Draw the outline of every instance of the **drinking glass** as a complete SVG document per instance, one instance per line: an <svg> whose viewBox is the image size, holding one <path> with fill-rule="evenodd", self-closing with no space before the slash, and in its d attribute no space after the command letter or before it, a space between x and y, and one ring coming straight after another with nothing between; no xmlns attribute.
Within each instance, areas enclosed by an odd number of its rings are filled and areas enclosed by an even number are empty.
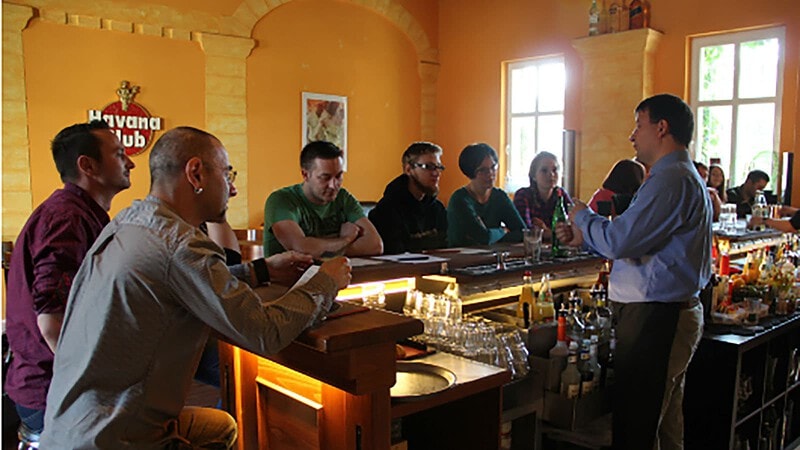
<svg viewBox="0 0 800 450"><path fill-rule="evenodd" d="M744 325L757 325L758 323L762 299L753 297L747 297L745 299L746 315L744 321Z"/></svg>
<svg viewBox="0 0 800 450"><path fill-rule="evenodd" d="M737 217L736 210L736 204L730 203L726 203L721 206L720 214L719 219L722 231L727 233L731 233L735 232L736 226Z"/></svg>
<svg viewBox="0 0 800 450"><path fill-rule="evenodd" d="M373 283L369 284L362 285L362 295L363 305L372 308L381 309L385 308L385 286L381 283Z"/></svg>
<svg viewBox="0 0 800 450"><path fill-rule="evenodd" d="M544 229L537 227L529 229L523 229L523 236L525 260L528 263L535 264L541 261L541 249L543 233Z"/></svg>

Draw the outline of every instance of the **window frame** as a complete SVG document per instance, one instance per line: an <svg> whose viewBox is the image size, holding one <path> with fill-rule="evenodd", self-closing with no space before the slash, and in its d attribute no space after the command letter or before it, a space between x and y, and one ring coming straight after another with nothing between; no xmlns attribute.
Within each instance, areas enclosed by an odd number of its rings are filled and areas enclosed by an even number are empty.
<svg viewBox="0 0 800 450"><path fill-rule="evenodd" d="M566 107L566 88L568 81L565 55L557 54L512 61L506 63L505 78L506 91L505 96L505 116L504 123L505 133L504 157L505 161L502 181L504 190L510 193L521 187L526 187L529 183L525 183L521 186L511 185L511 163L512 157L511 153L512 141L512 119L531 117L535 119L536 132L533 137L534 143L534 152L526 159L528 166L533 159L541 150L539 140L539 117L546 117L561 116L563 124L566 119L565 111ZM514 90L513 71L531 66L540 66L559 62L564 67L564 88L563 93L564 99L563 108L559 110L543 112L539 111L539 104L540 96L537 85L536 103L534 112L512 113L512 97ZM556 155L561 166L561 175L563 181L564 161L564 148L562 139L560 152Z"/></svg>
<svg viewBox="0 0 800 450"><path fill-rule="evenodd" d="M690 104L696 119L700 108L719 106L731 106L731 145L729 166L725 167L727 187L731 188L743 183L744 179L737 179L733 170L736 166L738 144L737 140L738 110L739 106L753 104L773 103L775 107L773 138L773 164L770 177L773 190L779 189L780 149L780 137L785 58L785 25L702 36L696 36L691 39L691 55ZM739 98L740 60L741 43L765 39L778 39L779 51L776 76L776 87L774 96L747 98ZM700 50L705 47L734 44L733 64L734 62L733 85L733 94L731 100L699 100L700 83ZM697 157L699 149L697 145L700 135L700 125L696 122L692 144L692 154Z"/></svg>

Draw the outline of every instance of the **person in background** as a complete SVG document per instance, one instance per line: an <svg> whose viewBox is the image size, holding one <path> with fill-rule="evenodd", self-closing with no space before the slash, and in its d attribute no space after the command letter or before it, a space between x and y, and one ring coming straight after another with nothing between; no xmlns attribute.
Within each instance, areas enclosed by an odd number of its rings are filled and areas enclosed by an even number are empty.
<svg viewBox="0 0 800 450"><path fill-rule="evenodd" d="M567 245L583 245L606 258L614 260L609 283L609 293L616 322L615 395L612 411L613 448L622 450L683 449L683 423L682 404L685 374L702 335L703 309L698 295L711 279L712 211L705 185L694 168L687 148L693 134L694 118L690 107L675 95L662 94L643 100L635 109L636 126L630 137L639 159L652 168L627 210L612 221L594 213L581 202L576 202L571 216L572 224L562 223L556 228L558 238Z"/></svg>
<svg viewBox="0 0 800 450"><path fill-rule="evenodd" d="M385 254L393 254L447 247L447 212L442 202L437 199L439 179L445 168L441 163L442 148L431 142L415 142L406 149L402 156L403 173L386 186L383 197L369 214L369 218L378 231L383 241Z"/></svg>
<svg viewBox="0 0 800 450"><path fill-rule="evenodd" d="M551 226L552 219L557 202L560 197L564 199L565 207L572 204L571 198L563 188L557 186L560 168L556 156L544 150L535 156L530 165L529 172L530 186L516 190L513 202L527 228L539 227L544 229L543 237L550 240L552 236Z"/></svg>
<svg viewBox="0 0 800 450"><path fill-rule="evenodd" d="M693 163L696 169L702 180L706 183L708 182L709 170L708 166L704 163L695 160Z"/></svg>
<svg viewBox="0 0 800 450"><path fill-rule="evenodd" d="M599 212L598 207L598 202L609 202L611 209L611 215L616 216L617 214L614 208L613 196L621 194L633 196L642 184L645 174L645 170L643 165L631 159L624 159L617 162L608 173L601 186L601 188L597 189L591 198L588 206L595 212Z"/></svg>
<svg viewBox="0 0 800 450"><path fill-rule="evenodd" d="M224 222L232 186L232 171L225 148L213 135L191 127L179 127L163 134L150 152L151 194L122 211L102 230L73 281L54 364L54 375L48 397L41 448L232 448L237 436L236 422L226 412L210 408L184 407L188 388L210 329L233 344L260 355L268 355L285 347L302 331L325 316L339 290L350 282L350 266L345 257L327 260L307 282L275 300L262 300L251 288L274 281L290 284L313 259L308 255L292 252L229 267L225 263L223 250L198 228L204 222Z"/></svg>
<svg viewBox="0 0 800 450"><path fill-rule="evenodd" d="M449 246L486 245L498 242L522 242L522 229L526 226L506 193L494 186L497 175L498 157L494 149L486 143L469 144L459 155L459 169L471 180L467 185L455 191L450 198L447 209L448 231L448 242Z"/></svg>
<svg viewBox="0 0 800 450"><path fill-rule="evenodd" d="M288 250L294 250L309 254L316 258L334 255L360 256L365 255L380 255L383 251L383 242L375 227L365 215L359 202L342 185L344 173L343 168L343 152L334 144L324 141L313 141L301 150L300 161L303 182L277 190L270 195L265 203L264 222L264 250L267 255L272 255Z"/></svg>
<svg viewBox="0 0 800 450"><path fill-rule="evenodd" d="M718 221L721 210L722 201L716 189L708 186L710 169L704 163L697 161L692 161L702 181L706 184L708 193L712 204L713 214L713 221Z"/></svg>
<svg viewBox="0 0 800 450"><path fill-rule="evenodd" d="M761 190L762 192L770 180L769 176L764 172L760 170L751 170L748 174L745 181L742 185L727 190L726 194L729 202L737 204L737 216L742 219L747 215L752 213L752 206L755 200L756 192Z"/></svg>
<svg viewBox="0 0 800 450"><path fill-rule="evenodd" d="M47 392L53 375L53 361L70 290L74 277L88 250L109 220L108 212L115 195L130 187L130 172L135 166L117 137L105 122L93 121L66 127L57 134L51 144L53 158L64 187L54 192L34 210L21 231L13 249L8 277L6 313L6 331L13 357L5 380L5 390L14 402L21 421L20 434L35 442L43 428Z"/></svg>
<svg viewBox="0 0 800 450"><path fill-rule="evenodd" d="M721 203L727 203L728 201L727 195L725 187L726 183L725 174L723 168L718 164L711 164L709 168L707 186L716 189L718 195L720 199Z"/></svg>

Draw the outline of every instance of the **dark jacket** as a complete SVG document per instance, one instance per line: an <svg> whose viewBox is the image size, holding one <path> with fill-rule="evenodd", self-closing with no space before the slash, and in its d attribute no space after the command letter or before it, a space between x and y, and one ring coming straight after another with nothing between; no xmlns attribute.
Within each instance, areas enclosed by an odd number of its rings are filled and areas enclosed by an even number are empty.
<svg viewBox="0 0 800 450"><path fill-rule="evenodd" d="M384 242L384 254L395 254L405 252L416 252L426 249L443 248L447 246L447 214L444 205L434 196L427 195L420 201L416 200L408 190L409 177L404 174L397 177L386 186L383 197L369 214L369 219L375 226Z"/></svg>

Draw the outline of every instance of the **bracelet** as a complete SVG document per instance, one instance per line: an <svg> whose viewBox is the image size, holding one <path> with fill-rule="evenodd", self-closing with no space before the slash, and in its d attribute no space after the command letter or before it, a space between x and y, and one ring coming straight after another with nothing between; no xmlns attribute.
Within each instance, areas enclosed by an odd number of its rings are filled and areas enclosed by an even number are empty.
<svg viewBox="0 0 800 450"><path fill-rule="evenodd" d="M257 281L261 284L268 284L270 281L270 277L268 267L266 262L264 258L259 258L252 261L253 269L255 273Z"/></svg>

